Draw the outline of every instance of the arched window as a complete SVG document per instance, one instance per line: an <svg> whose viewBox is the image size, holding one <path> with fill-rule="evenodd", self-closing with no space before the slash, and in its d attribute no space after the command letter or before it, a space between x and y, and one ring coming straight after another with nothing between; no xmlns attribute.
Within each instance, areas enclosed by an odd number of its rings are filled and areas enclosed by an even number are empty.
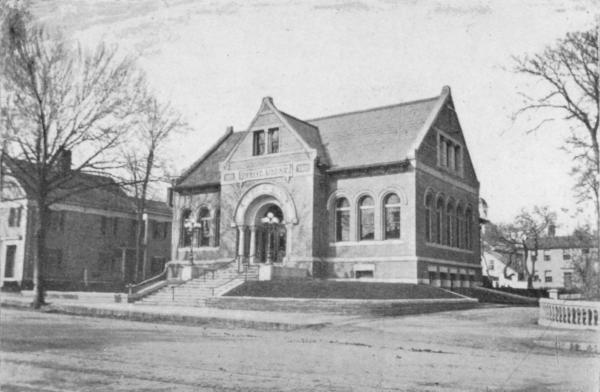
<svg viewBox="0 0 600 392"><path fill-rule="evenodd" d="M431 194L428 194L425 199L425 237L427 242L433 242L432 228L433 230L433 198Z"/></svg>
<svg viewBox="0 0 600 392"><path fill-rule="evenodd" d="M464 218L463 211L461 206L458 206L456 211L455 232L454 246L460 249L463 245L464 238L463 232L464 222Z"/></svg>
<svg viewBox="0 0 600 392"><path fill-rule="evenodd" d="M443 219L444 203L443 198L439 197L436 204L435 225L435 242L442 245L443 233Z"/></svg>
<svg viewBox="0 0 600 392"><path fill-rule="evenodd" d="M350 237L350 204L346 198L340 198L336 200L335 207L335 235L336 241L349 241Z"/></svg>
<svg viewBox="0 0 600 392"><path fill-rule="evenodd" d="M187 247L191 246L192 240L192 233L186 227L186 221L190 218L191 214L191 210L186 209L182 211L180 224L181 228L180 233L181 233L180 238L180 245L183 247Z"/></svg>
<svg viewBox="0 0 600 392"><path fill-rule="evenodd" d="M446 223L445 221L446 226L445 243L448 246L452 246L454 242L454 225L455 227L454 203L451 201L449 201L446 210Z"/></svg>
<svg viewBox="0 0 600 392"><path fill-rule="evenodd" d="M219 246L220 244L220 209L215 210L214 239L214 246Z"/></svg>
<svg viewBox="0 0 600 392"><path fill-rule="evenodd" d="M360 240L374 240L374 202L372 197L368 196L365 196L360 199L359 204L359 230Z"/></svg>
<svg viewBox="0 0 600 392"><path fill-rule="evenodd" d="M384 239L399 239L401 234L400 223L401 225L401 203L400 199L397 195L392 193L386 196L384 200L384 210L385 224Z"/></svg>
<svg viewBox="0 0 600 392"><path fill-rule="evenodd" d="M472 241L473 229L472 225L473 217L472 211L469 207L466 209L465 216L465 248L470 250L471 248L472 250Z"/></svg>
<svg viewBox="0 0 600 392"><path fill-rule="evenodd" d="M197 242L199 247L206 247L210 246L210 239L211 229L210 231L211 221L210 211L207 207L202 207L199 212L197 221L200 226L197 233Z"/></svg>

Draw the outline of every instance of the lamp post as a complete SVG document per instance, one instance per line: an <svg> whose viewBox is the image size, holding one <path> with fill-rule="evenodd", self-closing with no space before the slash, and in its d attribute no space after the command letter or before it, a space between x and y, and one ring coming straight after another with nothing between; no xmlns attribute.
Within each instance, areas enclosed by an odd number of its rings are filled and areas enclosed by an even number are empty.
<svg viewBox="0 0 600 392"><path fill-rule="evenodd" d="M194 247L193 234L194 230L201 227L201 225L193 219L189 218L185 220L184 225L185 230L187 231L190 236L191 258L191 263L193 266L194 258Z"/></svg>
<svg viewBox="0 0 600 392"><path fill-rule="evenodd" d="M272 256L273 250L271 244L271 240L273 233L272 226L267 229L268 236L267 241L267 263L271 264L272 260ZM261 219L261 222L265 224L272 225L278 224L281 221L272 212L268 212L266 216Z"/></svg>

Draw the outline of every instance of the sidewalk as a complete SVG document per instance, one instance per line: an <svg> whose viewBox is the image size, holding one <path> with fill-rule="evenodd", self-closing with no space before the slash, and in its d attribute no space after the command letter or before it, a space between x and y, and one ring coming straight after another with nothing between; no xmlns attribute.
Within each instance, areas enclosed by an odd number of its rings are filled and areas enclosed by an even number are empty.
<svg viewBox="0 0 600 392"><path fill-rule="evenodd" d="M329 325L347 322L357 317L328 314L274 312L243 310L229 310L210 308L173 306L169 307L148 305L121 303L87 303L83 301L51 298L48 305L43 307L43 311L74 315L100 317L149 322L161 322L224 328L247 328L267 330L290 330L306 328L321 328ZM4 307L29 308L32 301L31 297L10 293L0 293L0 305Z"/></svg>

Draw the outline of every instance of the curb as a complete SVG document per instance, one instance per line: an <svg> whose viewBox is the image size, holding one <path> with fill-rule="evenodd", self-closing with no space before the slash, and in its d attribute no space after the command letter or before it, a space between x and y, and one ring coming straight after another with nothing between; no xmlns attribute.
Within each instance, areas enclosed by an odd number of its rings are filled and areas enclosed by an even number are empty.
<svg viewBox="0 0 600 392"><path fill-rule="evenodd" d="M71 304L50 304L45 306L41 310L42 312L101 318L107 318L142 322L161 323L195 326L211 327L228 329L233 328L243 328L261 330L273 330L288 331L302 329L319 329L331 325L329 322L324 322L305 324L301 324L270 321L260 321L244 319L224 318L209 316L184 315L180 314L147 312L142 310L131 310L109 309L97 308ZM15 308L26 310L32 310L29 303L6 299L0 300L0 307Z"/></svg>

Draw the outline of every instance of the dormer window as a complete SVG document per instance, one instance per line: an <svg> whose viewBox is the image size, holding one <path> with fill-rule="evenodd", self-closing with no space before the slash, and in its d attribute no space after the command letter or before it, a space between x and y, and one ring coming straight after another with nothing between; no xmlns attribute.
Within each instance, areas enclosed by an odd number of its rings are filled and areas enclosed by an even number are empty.
<svg viewBox="0 0 600 392"><path fill-rule="evenodd" d="M255 131L253 134L253 155L256 156L263 155L265 152L265 134L264 130L258 130L260 131Z"/></svg>
<svg viewBox="0 0 600 392"><path fill-rule="evenodd" d="M462 175L463 167L463 163L462 146L457 142L439 131L438 136L438 165L448 171L458 175Z"/></svg>

